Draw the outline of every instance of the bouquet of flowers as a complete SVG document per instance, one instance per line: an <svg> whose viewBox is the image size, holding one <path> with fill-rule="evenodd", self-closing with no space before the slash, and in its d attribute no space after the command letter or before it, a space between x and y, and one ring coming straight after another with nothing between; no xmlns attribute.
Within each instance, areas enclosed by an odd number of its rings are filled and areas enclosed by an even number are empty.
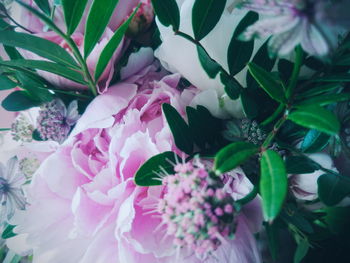
<svg viewBox="0 0 350 263"><path fill-rule="evenodd" d="M266 263L350 262L350 39L350 0L33 0L1 0L0 5L0 187L0 261L6 263Z"/></svg>

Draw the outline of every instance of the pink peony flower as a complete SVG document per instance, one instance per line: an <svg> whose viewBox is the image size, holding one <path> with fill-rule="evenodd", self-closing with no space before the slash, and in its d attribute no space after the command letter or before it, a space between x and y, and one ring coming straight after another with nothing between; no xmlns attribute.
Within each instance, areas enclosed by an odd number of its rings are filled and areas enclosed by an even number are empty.
<svg viewBox="0 0 350 263"><path fill-rule="evenodd" d="M160 108L163 103L171 103L182 115L197 91L192 87L183 91L176 89L180 79L180 74L166 75L155 66L151 65L123 82L112 87L104 94L97 97L88 107L68 139L58 150L45 160L35 175L27 190L29 206L27 210L16 215L12 223L17 225L16 231L21 234L7 241L8 245L18 253L32 247L34 255L34 263L96 263L119 262L134 263L138 262L157 263L178 262L199 263L224 262L256 263L260 261L255 241L252 234L253 228L261 224L260 209L254 201L243 216L238 217L236 238L217 250L216 259L200 261L186 251L182 251L178 257L171 237L165 237L162 228L156 231L162 220L154 213L149 213L149 206L158 201L162 194L163 187L140 187L135 185L133 178L136 171L148 158L165 151L176 150L171 133ZM243 175L237 175L237 179L232 181L232 196L236 199L248 193L253 187Z"/></svg>
<svg viewBox="0 0 350 263"><path fill-rule="evenodd" d="M95 69L100 55L102 51L112 37L114 32L124 21L132 13L133 9L137 6L138 2L137 0L129 1L124 0L119 2L108 26L98 43L87 59L87 64L90 74L94 76ZM17 4L14 4L13 9L14 16L17 21L26 28L33 32L37 36L53 42L63 47L71 54L72 54L71 50L63 39L55 33L51 31L47 31L48 28L36 17L25 9ZM123 41L112 58L98 81L98 88L100 92L104 92L109 85L114 73L114 64L119 57L124 44ZM87 89L87 86L82 85L57 75L42 71L38 71L40 75L53 84L61 88L72 88ZM88 12L91 1L90 1L80 24L76 31L72 36L72 38L77 45L81 53L83 53L84 37L85 25ZM61 7L57 7L55 13L55 23L61 30L66 31L63 12ZM23 56L28 59L41 60L42 58L30 52L22 51ZM35 6L32 0L27 0L28 4Z"/></svg>

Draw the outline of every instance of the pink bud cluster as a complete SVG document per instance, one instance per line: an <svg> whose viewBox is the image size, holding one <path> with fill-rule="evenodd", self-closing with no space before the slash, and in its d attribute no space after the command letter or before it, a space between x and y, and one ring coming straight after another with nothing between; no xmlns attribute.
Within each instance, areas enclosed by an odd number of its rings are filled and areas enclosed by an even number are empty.
<svg viewBox="0 0 350 263"><path fill-rule="evenodd" d="M223 189L223 183L221 178L210 173L203 164L199 162L193 163L177 164L175 167L175 175L168 175L163 178L163 183L166 187L167 191L163 198L159 201L157 210L161 215L162 221L167 227L167 234L175 237L175 245L179 247L186 247L192 249L200 259L204 259L229 238L233 238L235 227L233 200L232 196Z"/></svg>

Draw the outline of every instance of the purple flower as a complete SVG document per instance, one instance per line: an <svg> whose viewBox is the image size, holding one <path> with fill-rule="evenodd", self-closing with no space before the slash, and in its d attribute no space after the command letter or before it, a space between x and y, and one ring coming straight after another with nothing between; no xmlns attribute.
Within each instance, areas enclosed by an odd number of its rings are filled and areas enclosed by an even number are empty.
<svg viewBox="0 0 350 263"><path fill-rule="evenodd" d="M1 204L0 209L0 223L7 222L14 214L16 209L24 210L26 202L24 195L21 188L26 180L24 175L19 172L18 165L18 160L16 156L8 160L6 167L0 162L0 200Z"/></svg>
<svg viewBox="0 0 350 263"><path fill-rule="evenodd" d="M37 120L38 124L38 131L42 139L47 140L52 140L61 143L66 139L71 129L71 127L75 125L80 116L78 112L78 106L77 101L73 101L68 105L68 110L62 100L58 99L54 99L52 102L47 103L42 106Z"/></svg>
<svg viewBox="0 0 350 263"><path fill-rule="evenodd" d="M337 42L338 30L330 24L319 19L320 10L327 0L318 1L314 0L250 0L242 3L242 7L257 12L265 17L254 24L248 27L246 31L241 35L241 39L245 40L249 40L255 37L259 37L264 38L273 35L269 41L269 48L272 55L288 55L296 46L300 44L304 50L311 55L320 56L325 56L336 47Z"/></svg>

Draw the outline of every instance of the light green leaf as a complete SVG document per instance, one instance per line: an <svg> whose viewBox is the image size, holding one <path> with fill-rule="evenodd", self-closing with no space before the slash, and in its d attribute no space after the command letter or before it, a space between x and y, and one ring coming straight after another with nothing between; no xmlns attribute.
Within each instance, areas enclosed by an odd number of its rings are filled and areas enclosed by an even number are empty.
<svg viewBox="0 0 350 263"><path fill-rule="evenodd" d="M192 23L194 35L196 40L200 40L204 38L216 25L218 23L225 8L226 2L228 0L196 0L193 6L192 13Z"/></svg>
<svg viewBox="0 0 350 263"><path fill-rule="evenodd" d="M222 174L231 170L235 168L243 163L249 159L249 158L258 153L259 149L256 145L246 142L235 142L225 147L218 152L215 158L214 169L217 174Z"/></svg>
<svg viewBox="0 0 350 263"><path fill-rule="evenodd" d="M73 34L80 22L83 16L88 0L62 0L62 4L67 28L67 34L69 35Z"/></svg>
<svg viewBox="0 0 350 263"><path fill-rule="evenodd" d="M261 169L260 190L262 198L264 216L266 221L272 222L277 216L280 212L286 196L287 192L287 175L285 166L283 161L279 154L272 150L267 150L262 154L261 163Z"/></svg>
<svg viewBox="0 0 350 263"><path fill-rule="evenodd" d="M84 40L84 54L85 58L87 58L103 34L109 22L117 4L118 4L119 0L94 0L92 4L91 8L89 12L86 24Z"/></svg>
<svg viewBox="0 0 350 263"><path fill-rule="evenodd" d="M317 106L307 106L299 108L291 113L288 117L288 119L298 124L307 128L319 130L320 131L332 135L338 133L340 129L340 124L338 120L334 114L327 110L321 107Z"/></svg>
<svg viewBox="0 0 350 263"><path fill-rule="evenodd" d="M98 80L104 71L106 67L110 61L115 51L118 47L120 44L129 25L137 11L140 5L134 10L134 11L130 17L120 26L114 34L113 36L102 51L97 64L95 72L95 80L98 81Z"/></svg>

